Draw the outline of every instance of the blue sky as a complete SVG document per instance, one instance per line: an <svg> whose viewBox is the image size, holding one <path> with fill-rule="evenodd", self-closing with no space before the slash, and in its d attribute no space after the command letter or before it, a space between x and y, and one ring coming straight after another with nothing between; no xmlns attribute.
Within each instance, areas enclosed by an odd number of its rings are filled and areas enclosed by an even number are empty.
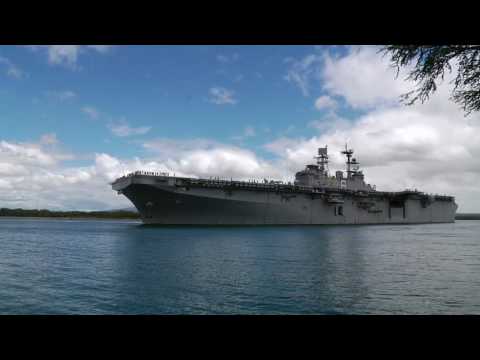
<svg viewBox="0 0 480 360"><path fill-rule="evenodd" d="M168 171L185 176L292 180L295 173L311 162L318 147L329 146L331 171L344 169L343 159L339 153L347 141L354 148L369 182L384 190L420 189L430 193L444 193L456 196L460 211L479 211L480 193L478 189L480 120L478 113L466 118L460 108L449 100L451 86L447 80L439 85L439 91L426 103L408 107L399 102L399 97L414 87L406 80L406 70L397 78L387 59L381 56L376 46L155 46L45 45L41 46L0 46L0 206L13 207L92 210L128 207L130 203L112 191L108 183L127 172L137 170Z"/></svg>
<svg viewBox="0 0 480 360"><path fill-rule="evenodd" d="M46 50L31 50L25 47L3 46L0 50L0 56L7 58L24 73L20 79L6 75L4 66L0 84L0 90L3 100L0 104L0 110L4 117L0 125L0 130L6 139L28 141L36 139L45 133L55 133L71 152L108 152L118 157L142 155L142 148L132 144L132 140L161 137L176 138L212 138L222 142L235 142L232 138L243 134L247 126L253 127L261 136L246 137L243 141L246 147L258 148L261 143L285 133L307 136L309 129L305 125L319 117L311 98L303 95L294 84L285 79L289 65L288 58L302 58L313 51L320 54L323 50L307 46L121 46L109 48L104 54L93 50L79 54L74 64L68 64L66 60L57 64L49 63ZM119 123L124 121L132 128L151 127L147 133L134 136L116 137L108 126L109 122ZM222 88L232 93L233 103L215 103L210 101L211 88ZM97 110L99 115L95 120L82 110L88 107ZM312 93L317 97L323 93L319 85L312 84Z"/></svg>

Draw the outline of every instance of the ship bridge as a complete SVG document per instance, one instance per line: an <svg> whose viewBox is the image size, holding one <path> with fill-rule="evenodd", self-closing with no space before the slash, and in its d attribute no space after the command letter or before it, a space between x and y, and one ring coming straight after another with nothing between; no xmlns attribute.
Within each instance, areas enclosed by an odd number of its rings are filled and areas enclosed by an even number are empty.
<svg viewBox="0 0 480 360"><path fill-rule="evenodd" d="M375 191L375 187L365 183L363 173L360 169L360 165L356 158L353 158L354 149L348 149L346 144L345 149L341 153L346 156L346 172L341 171L337 171L334 176L329 176L328 161L328 149L326 145L324 148L318 148L318 154L313 158L317 160L317 164L312 164L306 165L305 169L296 173L295 178L295 184L298 185L319 188L336 188L357 191L366 191L368 192Z"/></svg>

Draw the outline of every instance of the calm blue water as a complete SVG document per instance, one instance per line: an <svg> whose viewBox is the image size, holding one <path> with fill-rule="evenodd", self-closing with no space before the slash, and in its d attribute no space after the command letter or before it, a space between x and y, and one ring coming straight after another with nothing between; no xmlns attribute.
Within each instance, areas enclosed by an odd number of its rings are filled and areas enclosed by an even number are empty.
<svg viewBox="0 0 480 360"><path fill-rule="evenodd" d="M140 226L137 222L127 221L48 220L0 218L0 314L433 314L480 314L480 221L458 221L454 224L402 226L349 226L228 228L155 228Z"/></svg>

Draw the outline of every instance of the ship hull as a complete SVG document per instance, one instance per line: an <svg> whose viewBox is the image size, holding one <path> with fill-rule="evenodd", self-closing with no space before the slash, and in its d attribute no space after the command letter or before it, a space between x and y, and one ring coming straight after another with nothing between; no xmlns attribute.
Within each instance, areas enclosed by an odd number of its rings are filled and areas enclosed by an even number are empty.
<svg viewBox="0 0 480 360"><path fill-rule="evenodd" d="M413 196L406 196L399 200L380 196L358 196L344 193L338 201L330 199L321 194L309 193L285 193L262 189L233 189L220 186L200 187L178 186L174 179L159 180L154 177L140 177L127 178L114 184L113 188L128 198L138 210L144 224L169 225L309 225L332 224L400 224L431 223L446 223L455 221L455 214L457 206L453 200L431 200L426 203L424 198Z"/></svg>

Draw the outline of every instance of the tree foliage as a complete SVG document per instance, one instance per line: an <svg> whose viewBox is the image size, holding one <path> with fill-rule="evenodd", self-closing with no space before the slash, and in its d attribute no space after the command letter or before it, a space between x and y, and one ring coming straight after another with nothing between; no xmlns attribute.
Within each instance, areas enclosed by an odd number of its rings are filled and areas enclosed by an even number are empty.
<svg viewBox="0 0 480 360"><path fill-rule="evenodd" d="M0 216L21 217L37 217L60 218L88 218L111 219L137 219L140 217L138 213L130 211L119 210L115 211L95 211L91 212L73 211L52 211L44 209L36 210L38 209L16 209L0 208Z"/></svg>
<svg viewBox="0 0 480 360"><path fill-rule="evenodd" d="M445 71L452 72L452 67L456 67L457 74L453 81L452 100L462 106L467 115L474 111L480 111L480 46L474 45L442 45L438 46L398 45L389 45L384 47L379 51L390 56L391 63L397 70L397 77L401 68L414 65L407 78L417 83L416 89L403 95L401 99L409 105L419 100L423 103L437 90L437 81L444 79Z"/></svg>

